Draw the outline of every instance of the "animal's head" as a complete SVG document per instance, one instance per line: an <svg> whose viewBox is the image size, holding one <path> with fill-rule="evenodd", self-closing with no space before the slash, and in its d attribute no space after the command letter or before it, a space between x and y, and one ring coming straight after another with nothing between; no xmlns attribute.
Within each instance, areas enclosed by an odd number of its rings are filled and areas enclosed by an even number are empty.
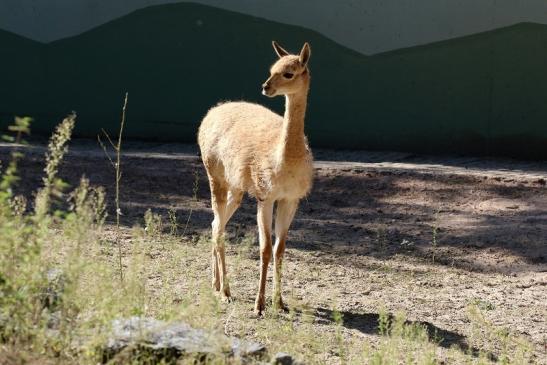
<svg viewBox="0 0 547 365"><path fill-rule="evenodd" d="M263 84L262 94L271 97L282 95L297 93L308 88L310 77L307 65L311 55L311 50L309 45L306 41L298 55L291 54L281 47L277 42L273 41L272 44L275 51L279 58L270 68L270 76Z"/></svg>

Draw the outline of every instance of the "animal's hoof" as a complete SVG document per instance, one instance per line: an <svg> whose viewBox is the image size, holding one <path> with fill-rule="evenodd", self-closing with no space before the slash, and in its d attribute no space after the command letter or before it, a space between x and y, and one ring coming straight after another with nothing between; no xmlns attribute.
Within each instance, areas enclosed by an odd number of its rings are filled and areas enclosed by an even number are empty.
<svg viewBox="0 0 547 365"><path fill-rule="evenodd" d="M282 302L274 303L274 305L273 306L275 310L285 312L285 313L289 312L289 308Z"/></svg>
<svg viewBox="0 0 547 365"><path fill-rule="evenodd" d="M255 305L254 312L257 316L262 317L264 313L265 309L265 302L263 299L259 299L257 298Z"/></svg>
<svg viewBox="0 0 547 365"><path fill-rule="evenodd" d="M281 293L276 293L274 290L274 294L272 300L272 305L274 310L279 311L288 312L289 310L287 306L284 303L280 294Z"/></svg>
<svg viewBox="0 0 547 365"><path fill-rule="evenodd" d="M228 303L233 303L234 301L234 300L231 296L223 295L222 294L221 298L223 302Z"/></svg>

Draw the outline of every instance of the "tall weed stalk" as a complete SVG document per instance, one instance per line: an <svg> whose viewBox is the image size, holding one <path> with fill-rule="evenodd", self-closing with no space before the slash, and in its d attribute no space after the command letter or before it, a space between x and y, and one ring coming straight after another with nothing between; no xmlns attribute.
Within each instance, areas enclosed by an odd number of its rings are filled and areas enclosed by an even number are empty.
<svg viewBox="0 0 547 365"><path fill-rule="evenodd" d="M122 144L122 138L125 125L128 99L128 94L126 92L122 109L122 113L118 135L117 143L115 145L107 132L103 128L102 132L107 139L114 150L116 155L114 161L108 152L107 148L101 139L100 135L98 135L98 141L115 171L115 194L116 216L116 243L118 251L119 278L123 284L124 278L122 259L121 235L120 226L120 220L122 213L120 205L120 184L122 176L121 162Z"/></svg>

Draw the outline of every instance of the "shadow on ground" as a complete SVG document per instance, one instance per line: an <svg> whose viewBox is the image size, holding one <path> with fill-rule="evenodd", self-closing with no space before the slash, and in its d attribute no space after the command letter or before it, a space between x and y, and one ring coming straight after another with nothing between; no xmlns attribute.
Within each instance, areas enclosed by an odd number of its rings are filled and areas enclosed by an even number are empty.
<svg viewBox="0 0 547 365"><path fill-rule="evenodd" d="M518 271L536 264L539 270L547 264L547 201L546 187L534 181L505 181L497 177L423 173L417 173L407 170L401 172L344 168L340 169L318 168L314 188L309 198L303 200L291 230L288 247L304 250L321 250L336 255L365 255L383 259L396 255L426 258L435 257L436 264L458 267L473 271ZM209 188L204 169L198 158L165 158L158 154L146 157L126 156L123 161L122 193L121 197L124 225L142 224L144 212L149 208L167 218L169 210L176 213L180 225L188 224L187 234L208 234L212 217L210 210ZM75 187L83 174L92 184L104 186L107 191L110 207L114 206L114 172L107 159L96 153L88 154L68 155L60 171L61 177ZM42 155L30 155L21 162L20 171L23 180L17 190L32 199L32 193L41 183L43 160ZM232 235L235 227L242 233L256 230L256 202L247 197L228 226L228 233ZM7 155L7 151L0 151L0 155Z"/></svg>
<svg viewBox="0 0 547 365"><path fill-rule="evenodd" d="M428 322L422 321L410 321L406 320L405 325L416 325L425 329L430 341L444 348L449 348L456 346L462 351L471 354L477 358L480 354L478 348L470 347L467 342L466 337L456 332L443 329L436 326ZM364 334L375 335L380 335L379 325L380 315L376 313L355 313L344 311L339 312L342 316L342 325L347 328L357 330ZM330 324L335 324L335 314L332 310L322 307L317 307L315 313L316 319L319 323ZM394 322L394 315L388 314L388 323ZM490 355L491 360L496 361L494 356Z"/></svg>

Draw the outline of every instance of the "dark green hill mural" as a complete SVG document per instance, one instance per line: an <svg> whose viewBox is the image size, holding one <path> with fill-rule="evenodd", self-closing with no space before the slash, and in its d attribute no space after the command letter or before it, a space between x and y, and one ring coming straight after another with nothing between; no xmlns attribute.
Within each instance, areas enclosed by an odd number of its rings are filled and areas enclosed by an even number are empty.
<svg viewBox="0 0 547 365"><path fill-rule="evenodd" d="M27 39L6 31L0 30L0 126L4 126L7 118L11 124L14 115L26 115L32 113L39 113L42 109L40 104L43 93L41 88L44 83L45 72L44 65L41 59L45 46L40 43Z"/></svg>
<svg viewBox="0 0 547 365"><path fill-rule="evenodd" d="M547 75L545 64L547 57L547 26L535 24L522 23L514 26L453 40L381 54L370 58L366 68L373 71L368 79L372 89L368 90L366 105L373 105L367 118L375 122L379 128L384 124L383 135L395 138L403 149L459 151L543 158L547 158ZM413 146L416 142L424 143L423 147Z"/></svg>
<svg viewBox="0 0 547 365"><path fill-rule="evenodd" d="M420 152L450 152L500 154L547 159L547 73L544 66L547 59L547 25L524 24L463 38L371 56L364 56L341 46L313 31L201 5L183 3L142 9L78 36L43 45L0 31L1 67L0 119L4 126L17 114L30 114L36 118L35 131L46 133L67 111L76 110L79 116L77 134L94 137L102 127L113 130L117 127L124 91L130 92L127 135L136 138L194 142L198 123L209 107L221 100L244 99L261 103L282 112L283 98L271 100L260 95L260 85L265 80L274 57L270 42L275 38L289 49L298 50L305 40L312 44L312 85L306 129L314 146L405 150Z"/></svg>

